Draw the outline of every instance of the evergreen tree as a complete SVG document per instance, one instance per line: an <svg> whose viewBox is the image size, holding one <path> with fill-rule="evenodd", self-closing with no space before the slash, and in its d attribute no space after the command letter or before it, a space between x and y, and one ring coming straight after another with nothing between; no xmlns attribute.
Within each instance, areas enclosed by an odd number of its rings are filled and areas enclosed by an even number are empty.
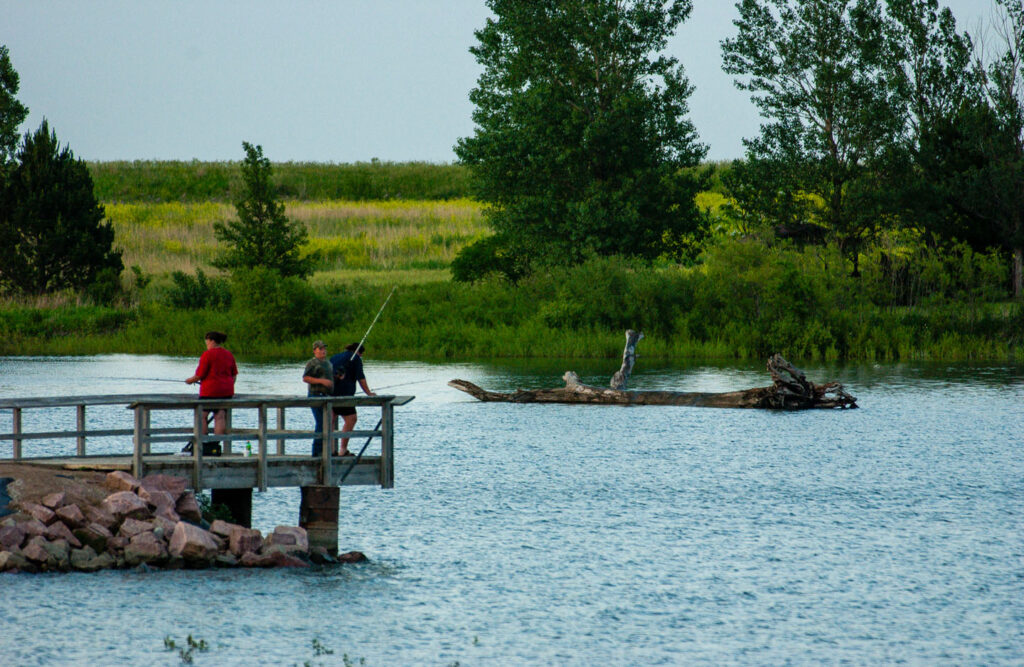
<svg viewBox="0 0 1024 667"><path fill-rule="evenodd" d="M0 44L0 175L1 177L15 154L19 140L19 134L18 129L28 114L28 109L15 98L19 88L19 75L14 69L10 60L8 48Z"/></svg>
<svg viewBox="0 0 1024 667"><path fill-rule="evenodd" d="M120 252L113 249L114 233L110 223L104 221L106 211L94 196L92 179L85 163L75 158L70 148L59 145L56 135L44 120L37 132L26 134L6 186L0 195L0 284L5 290L33 294L45 293L65 288L81 289L91 284L101 273L119 275L123 269Z"/></svg>
<svg viewBox="0 0 1024 667"><path fill-rule="evenodd" d="M691 12L691 0L487 0L495 17L476 33L478 44L470 49L484 70L469 98L474 104L475 135L459 140L454 152L473 169L477 197L489 205L486 214L497 238L480 247L496 257L494 263L482 262L481 268L503 266L507 276L519 275L526 266L540 262L575 263L590 254L653 257L665 251L683 236L698 231L704 221L693 200L703 181L685 168L698 164L706 151L686 117L691 88L678 61L662 53L669 38ZM459 266L478 262L479 248L471 249L474 259Z"/></svg>
<svg viewBox="0 0 1024 667"><path fill-rule="evenodd" d="M242 165L243 189L241 197L236 201L237 220L214 223L216 238L227 246L214 263L218 267L230 270L262 267L274 270L284 276L307 277L312 271L310 259L300 257L300 248L307 240L307 230L301 223L288 221L284 204L278 201L270 180L272 171L270 161L263 154L262 147L243 142L246 157Z"/></svg>

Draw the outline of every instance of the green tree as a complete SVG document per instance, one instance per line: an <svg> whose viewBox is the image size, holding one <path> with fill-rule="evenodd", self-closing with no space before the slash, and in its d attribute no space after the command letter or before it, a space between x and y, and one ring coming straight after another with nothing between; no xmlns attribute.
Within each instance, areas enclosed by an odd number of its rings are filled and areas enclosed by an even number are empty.
<svg viewBox="0 0 1024 667"><path fill-rule="evenodd" d="M15 98L19 88L19 75L14 69L10 60L8 47L0 44L0 177L3 174L16 152L20 137L18 129L28 114L28 109Z"/></svg>
<svg viewBox="0 0 1024 667"><path fill-rule="evenodd" d="M1024 138L1024 6L1014 0L995 0L1002 11L993 25L996 38L992 53L979 52L973 65L976 87L959 108L939 116L923 130L917 160L922 196L916 197L920 207L930 206L932 215L923 219L928 228L945 238L965 240L978 252L994 246L1012 257L1012 285L1015 296L1024 294Z"/></svg>
<svg viewBox="0 0 1024 667"><path fill-rule="evenodd" d="M749 160L772 165L758 170L774 173L780 186L798 186L803 192L814 195L807 220L826 227L853 263L853 274L858 275L858 251L877 219L877 204L871 200L874 190L865 183L871 163L880 156L897 131L897 121L889 106L880 64L885 52L882 14L875 0L743 0L738 3L737 37L723 41L724 71L738 76L736 86L749 91L764 120L759 137L745 140Z"/></svg>
<svg viewBox="0 0 1024 667"><path fill-rule="evenodd" d="M500 253L501 264L516 273L535 263L572 264L591 254L655 257L681 237L698 230L704 221L693 200L704 182L684 167L697 165L706 152L686 116L691 88L677 59L662 54L668 39L691 12L691 0L487 0L494 15L476 35L478 44L470 49L484 70L471 94L475 135L459 140L454 151L473 171L477 198L490 205L485 214L499 241L488 241L487 250Z"/></svg>
<svg viewBox="0 0 1024 667"><path fill-rule="evenodd" d="M121 253L113 248L114 232L110 223L104 221L106 211L94 196L92 179L85 163L75 158L70 148L61 146L45 119L36 132L26 134L6 186L0 195L0 286L9 291L36 294L67 288L80 289L90 285L100 276L119 276L123 268Z"/></svg>
<svg viewBox="0 0 1024 667"><path fill-rule="evenodd" d="M265 268L274 270L283 276L307 277L312 271L311 260L300 256L301 246L306 243L308 235L305 226L298 222L290 222L285 213L284 204L278 201L271 183L272 168L269 160L263 154L262 147L243 142L246 158L242 165L243 189L241 196L236 202L237 220L214 223L215 237L226 246L214 262L215 266L233 271L242 268Z"/></svg>

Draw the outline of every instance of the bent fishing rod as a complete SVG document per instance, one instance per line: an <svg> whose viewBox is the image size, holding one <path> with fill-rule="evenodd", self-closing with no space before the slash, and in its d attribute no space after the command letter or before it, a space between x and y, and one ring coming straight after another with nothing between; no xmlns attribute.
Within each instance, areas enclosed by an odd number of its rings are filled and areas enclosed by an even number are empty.
<svg viewBox="0 0 1024 667"><path fill-rule="evenodd" d="M375 325L388 303L397 289L397 284L392 290L378 311L364 335L356 347L353 354L356 354L363 345L370 332Z"/></svg>

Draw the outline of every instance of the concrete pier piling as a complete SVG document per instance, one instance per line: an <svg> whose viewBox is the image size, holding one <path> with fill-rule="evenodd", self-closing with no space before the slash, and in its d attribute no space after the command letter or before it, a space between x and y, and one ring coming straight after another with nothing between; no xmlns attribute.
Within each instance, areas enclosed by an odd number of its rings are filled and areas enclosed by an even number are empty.
<svg viewBox="0 0 1024 667"><path fill-rule="evenodd" d="M338 550L338 525L340 488L336 486L302 486L301 491L300 514L299 525L306 530L310 548L317 547L323 547L333 556L337 556Z"/></svg>

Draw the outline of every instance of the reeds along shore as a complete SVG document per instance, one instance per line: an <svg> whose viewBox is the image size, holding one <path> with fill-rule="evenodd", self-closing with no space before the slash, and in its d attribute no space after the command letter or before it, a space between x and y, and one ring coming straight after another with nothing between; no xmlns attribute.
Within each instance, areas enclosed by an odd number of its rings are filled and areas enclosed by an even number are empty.
<svg viewBox="0 0 1024 667"><path fill-rule="evenodd" d="M228 197L196 198L219 181L229 191L233 163L106 163L92 166L125 261L124 295L113 304L72 294L5 300L0 307L0 354L194 353L206 330L228 330L231 350L247 359L303 358L312 339L356 341L393 285L400 288L374 332L370 355L390 359L547 358L616 358L621 352L621 331L630 327L646 332L644 357L668 359L762 359L777 351L798 364L819 360L1020 360L1024 333L1024 308L1007 297L1008 265L998 253L978 253L961 244L937 250L911 231L882 236L860 253L860 277L852 278L847 263L835 246L796 246L738 233L717 210L725 200L720 192L702 193L699 202L717 216L713 235L696 263L684 266L668 259L646 264L617 258L597 258L573 268L544 269L514 286L494 278L475 284L452 283L447 265L464 245L489 233L481 204L463 197L469 186L452 187L455 199L434 197L426 184L465 177L461 167L442 165L275 165L276 178L305 178L305 193L351 192L336 184L352 174L394 184L424 174L421 184L402 188L415 199L363 199L285 199L288 216L306 223L311 239L304 251L315 259L316 271L307 284L230 280L210 265L216 251L213 223L235 215ZM186 294L170 277L176 271L191 277L195 289ZM179 198L167 200L179 181L192 183ZM331 187L310 188L315 176ZM134 196L111 196L118 187Z"/></svg>

